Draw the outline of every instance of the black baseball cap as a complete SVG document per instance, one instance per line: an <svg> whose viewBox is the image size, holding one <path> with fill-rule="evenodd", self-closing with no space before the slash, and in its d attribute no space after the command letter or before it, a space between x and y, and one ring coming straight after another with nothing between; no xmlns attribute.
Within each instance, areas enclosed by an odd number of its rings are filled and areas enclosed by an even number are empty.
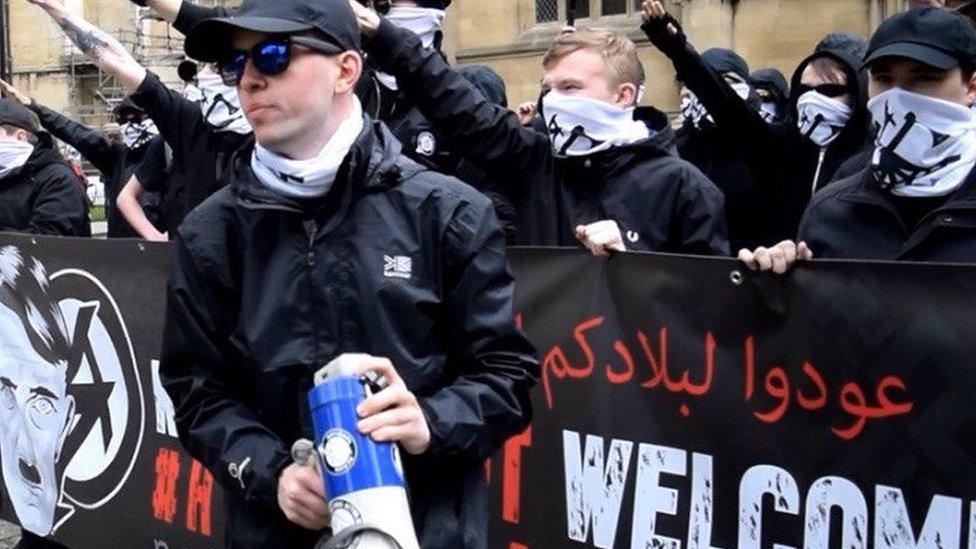
<svg viewBox="0 0 976 549"><path fill-rule="evenodd" d="M951 10L933 7L919 7L894 15L883 22L871 38L862 68L866 68L879 58L896 56L909 58L943 70L951 69L962 64L976 65L976 30L967 18Z"/></svg>
<svg viewBox="0 0 976 549"><path fill-rule="evenodd" d="M14 126L35 134L40 133L40 125L37 116L26 107L18 102L7 98L0 98L0 125Z"/></svg>
<svg viewBox="0 0 976 549"><path fill-rule="evenodd" d="M230 16L206 19L195 25L185 39L185 51L189 57L203 61L219 61L222 55L231 49L231 33L235 28L271 34L292 34L307 31L317 31L325 41L335 46L335 53L352 50L357 51L361 49L360 32L354 13L346 0L246 0Z"/></svg>

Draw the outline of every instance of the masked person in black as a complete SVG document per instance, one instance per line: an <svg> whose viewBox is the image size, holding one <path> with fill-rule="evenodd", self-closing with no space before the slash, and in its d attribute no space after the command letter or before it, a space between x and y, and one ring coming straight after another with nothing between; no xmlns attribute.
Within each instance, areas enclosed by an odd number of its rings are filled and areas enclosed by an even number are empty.
<svg viewBox="0 0 976 549"><path fill-rule="evenodd" d="M868 116L862 82L858 76L859 60L848 47L819 49L800 63L791 81L790 119L785 122L770 124L721 77L711 70L687 40L676 20L668 15L658 0L644 0L642 5L643 29L651 41L673 62L679 78L693 91L719 127L733 133L743 161L752 169L756 186L755 200L765 212L767 242L794 236L802 213L813 193L830 182L839 166L867 146Z"/></svg>
<svg viewBox="0 0 976 549"><path fill-rule="evenodd" d="M751 73L750 78L761 101L760 113L768 123L784 123L789 115L789 100L790 96L789 85L784 75L778 70L774 68L762 68Z"/></svg>
<svg viewBox="0 0 976 549"><path fill-rule="evenodd" d="M676 156L673 136L664 113L648 108L635 109L642 72L634 44L626 37L610 32L578 32L560 35L546 56L542 113L547 122L548 137L522 126L513 113L487 100L435 52L425 49L417 37L380 18L376 13L352 2L368 40L366 51L381 69L395 75L402 90L445 135L449 135L468 160L505 185L506 191L519 212L518 235L519 244L572 245L581 242L597 255L627 249L725 255L728 249L721 192L696 168Z"/></svg>
<svg viewBox="0 0 976 549"><path fill-rule="evenodd" d="M146 117L144 112L127 97L112 110L119 128L120 141L110 139L101 132L78 123L35 101L6 82L0 80L0 87L5 95L21 103L36 114L42 127L56 137L76 150L100 172L105 186L105 209L108 238L121 238L137 236L116 207L116 199L122 187L141 160L150 142L158 133L153 122ZM144 199L144 205L152 222L159 223L159 195L147 195Z"/></svg>
<svg viewBox="0 0 976 549"><path fill-rule="evenodd" d="M189 212L219 188L217 183L233 152L247 140L250 132L241 108L236 102L236 93L232 87L225 85L215 73L211 73L210 85L213 92L200 103L192 101L165 86L158 77L141 66L124 47L101 30L51 0L28 0L42 8L62 27L71 26L87 29L82 37L66 33L83 53L88 54L101 69L115 78L123 88L130 92L130 99L146 113L172 151L173 168L168 172L168 184L162 198L163 225L170 228L178 226ZM208 87L201 82L201 89Z"/></svg>
<svg viewBox="0 0 976 549"><path fill-rule="evenodd" d="M976 147L976 116L972 107L976 97L976 31L965 17L946 9L922 7L894 15L881 24L871 39L864 65L869 74L869 107L876 137L872 153L859 173L832 185L813 199L799 228L800 245L785 241L774 247L745 253L741 256L751 268L771 269L775 259L781 273L797 258L808 258L810 253L795 253L799 246L822 258L869 259L976 263Z"/></svg>
<svg viewBox="0 0 976 549"><path fill-rule="evenodd" d="M0 230L67 236L91 236L88 212L88 202L84 189L54 145L50 135L42 131L36 116L19 102L4 97L0 101Z"/></svg>
<svg viewBox="0 0 976 549"><path fill-rule="evenodd" d="M725 128L718 127L704 106L691 90L683 85L680 93L681 99L682 126L677 132L677 149L681 158L690 162L700 169L724 193L729 240L732 249L751 248L765 242L761 222L764 213L754 199L754 185L752 171L742 160L737 148L732 144L736 136ZM750 83L748 63L733 51L722 48L712 48L702 53L702 58L709 68L722 77L742 99L758 110L761 102Z"/></svg>

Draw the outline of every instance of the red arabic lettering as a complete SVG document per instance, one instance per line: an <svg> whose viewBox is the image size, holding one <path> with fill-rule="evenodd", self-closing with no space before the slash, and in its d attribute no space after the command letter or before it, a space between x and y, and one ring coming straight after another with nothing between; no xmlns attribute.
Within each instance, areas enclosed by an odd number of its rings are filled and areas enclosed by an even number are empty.
<svg viewBox="0 0 976 549"><path fill-rule="evenodd" d="M561 379L567 376L573 378L584 378L591 375L595 365L595 355L584 334L588 330L600 325L604 320L604 316L590 318L576 325L573 331L573 337L584 356L586 360L586 365L575 367L570 364L565 354L559 346L555 346L548 352L543 360L542 369L542 382L545 400L548 408L552 408L552 399L549 378L550 371L556 378Z"/></svg>
<svg viewBox="0 0 976 549"><path fill-rule="evenodd" d="M765 412L754 412L754 416L765 423L774 423L783 417L789 405L790 399L790 390L788 378L784 369L778 366L770 369L765 376L764 387L766 391L771 397L780 399L779 403L771 409Z"/></svg>
<svg viewBox="0 0 976 549"><path fill-rule="evenodd" d="M796 392L796 399L799 406L807 410L815 410L823 408L827 402L827 389L826 384L822 376L813 366L810 362L803 362L802 372L811 380L816 387L818 392L816 396L810 397L806 396L799 388Z"/></svg>
<svg viewBox="0 0 976 549"><path fill-rule="evenodd" d="M874 407L868 405L863 391L856 383L850 382L846 383L841 390L839 399L841 408L856 419L846 428L832 428L833 432L839 437L846 440L851 440L857 436L863 431L868 419L880 419L909 413L913 408L913 403L909 401L895 403L890 400L886 392L888 388L893 387L906 392L906 385L901 379L892 375L883 378L878 384L875 390L875 397L878 402L878 406Z"/></svg>
<svg viewBox="0 0 976 549"><path fill-rule="evenodd" d="M608 363L606 367L606 376L609 381L614 384L621 384L629 382L633 376L635 367L633 357L622 341L618 340L613 345L614 349L624 362L626 369L622 372L615 372Z"/></svg>

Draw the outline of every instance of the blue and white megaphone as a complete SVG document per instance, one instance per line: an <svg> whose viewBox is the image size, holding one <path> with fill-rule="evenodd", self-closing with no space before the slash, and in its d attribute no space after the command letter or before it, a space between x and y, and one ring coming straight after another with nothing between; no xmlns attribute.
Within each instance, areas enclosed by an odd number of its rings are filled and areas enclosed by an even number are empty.
<svg viewBox="0 0 976 549"><path fill-rule="evenodd" d="M412 522L398 447L394 443L376 442L356 429L358 403L386 385L386 380L371 372L364 375L357 374L356 366L368 355L344 354L333 360L314 375L314 387L307 392L315 435L314 441L300 440L292 448L293 457L297 463L308 464L313 455L318 461L331 514L332 537L320 546L327 548L374 549L420 549Z"/></svg>

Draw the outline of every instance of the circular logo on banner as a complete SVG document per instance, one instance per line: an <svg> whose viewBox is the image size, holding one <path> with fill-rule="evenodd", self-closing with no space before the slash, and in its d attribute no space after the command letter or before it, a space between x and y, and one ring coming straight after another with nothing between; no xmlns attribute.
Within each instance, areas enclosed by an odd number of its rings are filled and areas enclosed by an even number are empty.
<svg viewBox="0 0 976 549"><path fill-rule="evenodd" d="M421 155L429 157L434 155L436 148L436 139L430 131L421 131L417 136L416 140L417 142L416 152Z"/></svg>
<svg viewBox="0 0 976 549"><path fill-rule="evenodd" d="M346 431L342 429L331 429L325 433L321 444L323 461L328 472L333 475L337 475L342 474L349 470L355 462L357 455L357 447L355 442L351 435Z"/></svg>
<svg viewBox="0 0 976 549"><path fill-rule="evenodd" d="M96 276L78 269L65 269L49 275L41 261L15 246L0 247L0 345L4 350L0 364L0 455L3 483L20 524L40 536L55 532L80 509L98 509L121 491L134 467L143 436L145 397L129 334L119 308L109 290Z"/></svg>

